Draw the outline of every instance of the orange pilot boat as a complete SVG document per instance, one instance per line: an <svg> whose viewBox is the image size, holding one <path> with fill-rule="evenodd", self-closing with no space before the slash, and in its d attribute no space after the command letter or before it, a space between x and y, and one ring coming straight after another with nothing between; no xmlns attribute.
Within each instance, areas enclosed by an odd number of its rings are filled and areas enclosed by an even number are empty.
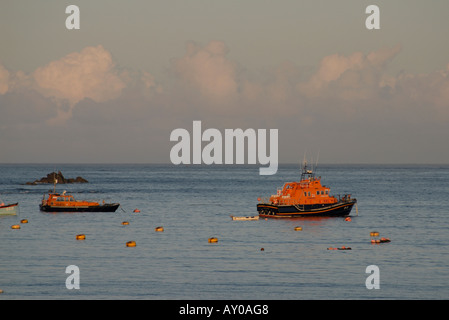
<svg viewBox="0 0 449 320"><path fill-rule="evenodd" d="M273 195L268 199L264 200L258 199L260 201L257 205L257 209L260 217L286 218L312 216L348 216L357 200L351 197L351 195L347 194L340 198L330 195L330 188L326 187L321 184L321 177L316 177L312 170L307 170L307 162L304 162L302 170L300 182L291 182L285 183L282 189L278 190L277 194Z"/></svg>
<svg viewBox="0 0 449 320"><path fill-rule="evenodd" d="M65 193L67 192L65 191L61 194L57 193L54 191L49 193L47 199L43 198L41 203L39 206L41 211L50 212L115 212L120 204L118 203L104 203L100 205L98 202L94 202L79 200L75 200L73 196Z"/></svg>

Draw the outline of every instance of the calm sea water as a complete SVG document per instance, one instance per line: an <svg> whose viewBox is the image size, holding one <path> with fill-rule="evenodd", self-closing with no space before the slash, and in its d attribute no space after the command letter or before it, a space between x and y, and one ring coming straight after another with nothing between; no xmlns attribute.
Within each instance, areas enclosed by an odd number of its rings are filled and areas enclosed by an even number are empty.
<svg viewBox="0 0 449 320"><path fill-rule="evenodd" d="M350 193L358 199L358 216L354 207L351 222L340 218L305 218L282 220L232 221L229 215L256 215L257 197L270 195L285 182L299 180L299 165L283 165L275 176L259 176L257 167L241 166L110 165L0 165L0 197L5 202L20 202L19 216L0 216L0 299L243 299L295 300L300 299L449 299L449 166L328 165L320 165L317 173L334 194ZM40 213L38 205L43 195L53 186L45 185L27 186L26 182L38 179L55 170L61 170L65 177L81 176L90 181L86 184L57 185L59 191L67 190L78 198L122 203L116 213ZM68 290L65 283L68 276L65 272L68 265L77 265L80 271L80 290ZM365 272L368 265L377 265L380 271L380 289L367 289L365 282L369 274ZM391 243L371 245L370 231L378 231L380 235L391 239ZM351 246L351 251L329 251L327 247ZM10 228L24 218L30 220L17 231ZM75 235L86 234L86 241L76 241ZM137 247L127 248L125 242L135 240ZM209 237L218 237L218 243L208 243ZM164 226L164 232L154 232L156 226ZM294 231L295 226L303 226L303 231ZM122 226L121 221L129 221L130 225ZM136 207L142 212L132 213Z"/></svg>

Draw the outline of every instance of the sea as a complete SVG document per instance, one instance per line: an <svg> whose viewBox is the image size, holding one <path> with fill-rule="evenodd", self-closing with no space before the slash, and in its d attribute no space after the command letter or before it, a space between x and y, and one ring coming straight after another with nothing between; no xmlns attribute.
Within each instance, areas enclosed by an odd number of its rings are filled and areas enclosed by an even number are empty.
<svg viewBox="0 0 449 320"><path fill-rule="evenodd" d="M10 203L19 202L19 215L0 217L0 300L218 300L222 301L371 300L444 300L449 298L449 165L353 165L319 164L314 171L335 196L350 193L358 201L351 213L349 222L343 217L280 219L262 219L255 221L233 221L230 216L257 216L257 198L271 195L286 182L300 180L300 166L296 164L280 165L277 174L269 176L259 175L259 167L242 165L225 166L154 164L1 164L0 169L0 202ZM39 211L39 203L53 186L47 184L29 185L25 183L41 178L54 171L61 171L66 178L84 177L89 183L79 184L56 184L56 191L71 193L78 199L121 203L117 212L79 213L48 213ZM372 244L371 231L390 239L389 243ZM126 247L127 241L136 241L136 247ZM77 234L85 234L85 240L76 240ZM352 250L328 250L345 246ZM218 238L214 244L207 241L212 237ZM21 229L11 229L14 224L19 224ZM159 226L163 226L163 232L154 231Z"/></svg>

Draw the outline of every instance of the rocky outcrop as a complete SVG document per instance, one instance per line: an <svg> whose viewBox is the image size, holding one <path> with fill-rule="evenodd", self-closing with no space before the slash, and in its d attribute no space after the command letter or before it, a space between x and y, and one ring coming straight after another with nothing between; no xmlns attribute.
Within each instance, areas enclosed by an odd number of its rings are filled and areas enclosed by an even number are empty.
<svg viewBox="0 0 449 320"><path fill-rule="evenodd" d="M58 171L58 173L54 172L47 174L47 176L40 179L41 180L36 180L32 182L28 182L26 183L27 185L46 184L54 184L56 179L56 183L60 184L73 183L85 183L89 182L85 179L79 176L75 178L65 178L61 172L62 171Z"/></svg>

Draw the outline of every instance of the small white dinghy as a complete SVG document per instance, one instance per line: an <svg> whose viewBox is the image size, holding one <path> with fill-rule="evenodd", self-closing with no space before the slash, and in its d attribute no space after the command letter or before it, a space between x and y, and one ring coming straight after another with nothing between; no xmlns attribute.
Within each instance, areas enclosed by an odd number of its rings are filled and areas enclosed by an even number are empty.
<svg viewBox="0 0 449 320"><path fill-rule="evenodd" d="M18 211L18 203L9 204L5 204L2 202L0 202L0 215L17 215Z"/></svg>
<svg viewBox="0 0 449 320"><path fill-rule="evenodd" d="M232 220L245 221L255 220L259 220L259 216L258 215L256 216L243 216L239 217L233 216L231 215Z"/></svg>

